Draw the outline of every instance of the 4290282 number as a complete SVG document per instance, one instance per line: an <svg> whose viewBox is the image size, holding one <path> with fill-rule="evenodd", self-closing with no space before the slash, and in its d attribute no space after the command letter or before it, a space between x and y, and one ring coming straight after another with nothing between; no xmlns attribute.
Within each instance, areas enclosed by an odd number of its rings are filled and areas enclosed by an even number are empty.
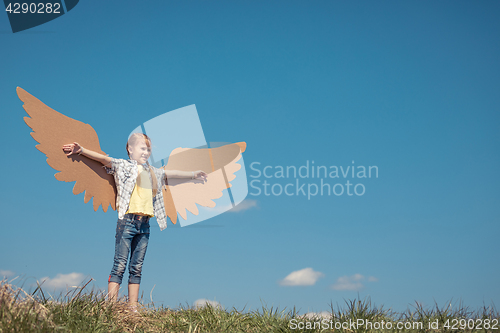
<svg viewBox="0 0 500 333"><path fill-rule="evenodd" d="M9 3L7 7L6 6L6 11L11 14L31 13L34 14L60 14L61 4L59 3Z"/></svg>
<svg viewBox="0 0 500 333"><path fill-rule="evenodd" d="M449 329L454 330L474 329L499 330L498 323L498 319L451 319L447 319L443 327Z"/></svg>

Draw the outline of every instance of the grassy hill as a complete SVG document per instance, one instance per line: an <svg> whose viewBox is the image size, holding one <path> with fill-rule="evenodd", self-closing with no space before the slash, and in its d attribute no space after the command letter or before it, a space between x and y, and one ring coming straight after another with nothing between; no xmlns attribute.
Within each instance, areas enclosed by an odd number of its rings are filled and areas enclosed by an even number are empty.
<svg viewBox="0 0 500 333"><path fill-rule="evenodd" d="M344 307L335 308L332 303L331 311L327 313L299 315L294 309L285 310L263 308L259 310L246 312L234 309L230 310L207 306L200 308L181 307L177 309L169 309L148 304L139 306L138 312L132 312L123 298L117 302L107 302L104 293L86 289L87 284L82 287L74 289L56 299L48 298L40 287L30 294L26 293L23 289L16 287L3 280L0 284L0 333L9 332L187 332L191 333L210 332L355 332L500 332L499 314L494 306L484 307L475 311L462 306L456 309L450 307L425 309L418 305L402 313L372 306L370 300L346 300Z"/></svg>

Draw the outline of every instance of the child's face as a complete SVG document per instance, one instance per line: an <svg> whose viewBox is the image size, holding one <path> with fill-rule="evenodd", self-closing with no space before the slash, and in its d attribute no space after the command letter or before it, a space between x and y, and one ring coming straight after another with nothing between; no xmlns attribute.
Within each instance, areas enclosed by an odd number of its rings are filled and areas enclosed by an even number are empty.
<svg viewBox="0 0 500 333"><path fill-rule="evenodd" d="M131 146L129 146L129 150L130 158L137 161L137 162L141 164L145 164L147 161L151 153L151 148L149 147L148 146L144 140L139 140L135 145Z"/></svg>

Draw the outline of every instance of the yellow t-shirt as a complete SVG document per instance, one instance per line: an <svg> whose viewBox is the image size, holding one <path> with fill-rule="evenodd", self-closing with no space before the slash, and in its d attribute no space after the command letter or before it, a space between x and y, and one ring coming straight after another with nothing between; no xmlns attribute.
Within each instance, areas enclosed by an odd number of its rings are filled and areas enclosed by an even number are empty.
<svg viewBox="0 0 500 333"><path fill-rule="evenodd" d="M147 215L152 217L154 216L152 194L152 186L148 170L144 169L143 165L138 165L138 177L133 191L131 197L128 211L125 213L140 214Z"/></svg>

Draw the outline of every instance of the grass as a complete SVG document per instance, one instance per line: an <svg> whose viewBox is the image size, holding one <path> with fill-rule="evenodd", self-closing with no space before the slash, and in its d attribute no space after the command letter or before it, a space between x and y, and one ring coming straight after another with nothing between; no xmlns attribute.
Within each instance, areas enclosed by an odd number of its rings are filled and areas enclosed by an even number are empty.
<svg viewBox="0 0 500 333"><path fill-rule="evenodd" d="M0 333L9 332L184 332L189 333L212 332L249 332L253 333L278 332L431 332L500 332L499 314L494 306L488 307L484 306L478 310L473 311L461 304L454 308L450 306L439 308L437 304L432 308L427 309L418 304L402 313L398 313L372 305L370 299L346 300L344 307L330 305L331 311L322 317L311 315L299 315L295 309L290 310L264 307L258 310L245 312L234 309L228 310L210 306L197 309L186 306L175 309L157 307L152 304L141 305L137 313L131 312L123 298L116 302L107 302L104 293L86 289L90 281L81 287L76 288L61 296L56 300L46 296L40 285L30 294L22 289L14 286L3 280L0 284ZM398 322L404 323L400 330L396 326ZM490 323L490 329L485 328L488 319ZM478 323L482 323L482 329L477 328ZM439 325L437 329L433 329L435 324ZM443 327L448 322L450 327ZM491 326L496 324L496 329Z"/></svg>

